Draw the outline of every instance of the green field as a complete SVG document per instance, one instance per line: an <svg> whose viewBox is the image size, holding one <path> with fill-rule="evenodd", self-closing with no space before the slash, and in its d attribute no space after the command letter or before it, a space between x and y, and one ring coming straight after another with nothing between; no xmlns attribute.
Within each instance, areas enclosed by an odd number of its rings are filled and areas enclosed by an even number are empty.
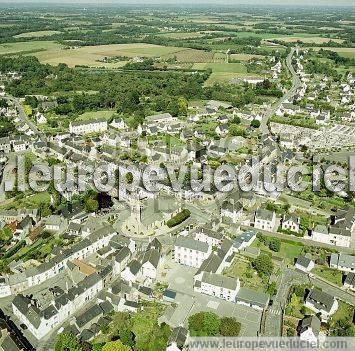
<svg viewBox="0 0 355 351"><path fill-rule="evenodd" d="M59 34L61 32L59 31L55 31L47 30L49 31L44 31L30 32L22 33L15 36L13 37L16 38L37 38L46 36L50 36L55 34Z"/></svg>
<svg viewBox="0 0 355 351"><path fill-rule="evenodd" d="M338 53L341 56L349 58L355 58L355 48L343 48L327 47L322 48L322 49L327 50L334 51ZM321 48L313 48L316 50L320 50Z"/></svg>
<svg viewBox="0 0 355 351"><path fill-rule="evenodd" d="M61 47L61 45L52 41L30 41L26 42L20 42L12 43L0 44L0 55L4 54L21 53L21 52L34 51L47 50L45 51L52 50L59 50Z"/></svg>
<svg viewBox="0 0 355 351"><path fill-rule="evenodd" d="M319 276L336 285L341 286L342 286L342 272L338 270L325 267L316 267L313 271L314 274Z"/></svg>
<svg viewBox="0 0 355 351"><path fill-rule="evenodd" d="M108 120L113 116L114 112L115 111L109 110L102 110L100 111L94 111L86 112L77 117L76 120L83 120L100 119L104 119Z"/></svg>

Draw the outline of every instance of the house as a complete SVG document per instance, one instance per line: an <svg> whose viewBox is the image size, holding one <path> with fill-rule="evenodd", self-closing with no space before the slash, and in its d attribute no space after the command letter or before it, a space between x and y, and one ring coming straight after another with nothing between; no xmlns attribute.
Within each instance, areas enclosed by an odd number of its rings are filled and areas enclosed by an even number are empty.
<svg viewBox="0 0 355 351"><path fill-rule="evenodd" d="M216 131L217 135L223 137L221 136L226 136L228 133L228 125L226 124L222 124L218 125L215 129L215 133Z"/></svg>
<svg viewBox="0 0 355 351"><path fill-rule="evenodd" d="M349 255L350 254L338 253L332 253L330 257L330 267L333 268L346 272L355 272L355 256Z"/></svg>
<svg viewBox="0 0 355 351"><path fill-rule="evenodd" d="M316 124L319 125L325 125L329 123L330 119L330 112L328 111L322 111L316 118Z"/></svg>
<svg viewBox="0 0 355 351"><path fill-rule="evenodd" d="M113 272L114 276L115 276L122 272L125 268L126 267L131 256L131 252L127 246L125 246L121 248L115 256L115 260L113 268Z"/></svg>
<svg viewBox="0 0 355 351"><path fill-rule="evenodd" d="M295 264L295 268L308 273L309 272L314 268L315 264L311 259L305 256L299 256Z"/></svg>
<svg viewBox="0 0 355 351"><path fill-rule="evenodd" d="M256 211L254 221L254 227L258 229L264 230L271 231L273 230L276 224L276 216L275 212L260 208Z"/></svg>
<svg viewBox="0 0 355 351"><path fill-rule="evenodd" d="M283 219L282 220L282 226L281 226L283 230L288 230L293 232L298 233L300 228L300 218L293 215L287 214L289 215L284 215Z"/></svg>
<svg viewBox="0 0 355 351"><path fill-rule="evenodd" d="M237 294L240 288L240 282L238 278L237 279L228 277L218 274L207 272L202 272L194 276L194 291L212 296L226 300L232 302L234 302Z"/></svg>
<svg viewBox="0 0 355 351"><path fill-rule="evenodd" d="M114 118L110 124L110 126L116 129L126 129L127 127L127 126L123 119L121 118L115 118L115 120Z"/></svg>
<svg viewBox="0 0 355 351"><path fill-rule="evenodd" d="M182 264L188 266L199 268L204 260L211 254L212 250L211 246L204 242L199 241L190 237L180 236L176 240L174 246L174 262Z"/></svg>
<svg viewBox="0 0 355 351"><path fill-rule="evenodd" d="M232 223L237 223L243 215L243 206L240 201L232 202L228 201L224 201L222 204L221 209L221 216L230 219Z"/></svg>
<svg viewBox="0 0 355 351"><path fill-rule="evenodd" d="M254 308L255 309L261 311L265 309L268 305L269 304L270 296L269 295L265 293L259 292L246 288L242 287L237 294L236 299L236 303L239 304Z"/></svg>
<svg viewBox="0 0 355 351"><path fill-rule="evenodd" d="M338 301L331 295L320 290L316 289L311 289L308 294L305 301L305 306L309 308L316 313L320 313L322 321L327 321L331 315L332 315L337 311L338 307Z"/></svg>
<svg viewBox="0 0 355 351"><path fill-rule="evenodd" d="M2 152L7 153L11 152L11 143L9 138L7 137L4 137L0 138L0 151L4 151Z"/></svg>
<svg viewBox="0 0 355 351"><path fill-rule="evenodd" d="M295 115L301 112L301 110L300 106L295 105L291 103L283 103L280 107L276 112L276 115L280 116L284 116L286 114L291 115Z"/></svg>
<svg viewBox="0 0 355 351"><path fill-rule="evenodd" d="M66 229L67 225L67 219L64 218L64 217L57 215L52 215L50 216L44 220L44 229L52 232L62 232Z"/></svg>
<svg viewBox="0 0 355 351"><path fill-rule="evenodd" d="M142 267L141 263L137 260L132 260L128 265L122 272L121 275L122 279L123 279L130 283L138 281L141 277L141 267Z"/></svg>
<svg viewBox="0 0 355 351"><path fill-rule="evenodd" d="M344 287L351 290L355 291L355 273L353 272L349 272L346 277L344 281Z"/></svg>
<svg viewBox="0 0 355 351"><path fill-rule="evenodd" d="M183 327L179 326L172 330L170 337L168 341L166 351L182 351L187 343L188 335L188 330Z"/></svg>
<svg viewBox="0 0 355 351"><path fill-rule="evenodd" d="M19 222L16 227L16 230L14 234L14 238L16 238L20 240L24 239L25 237L29 235L31 228L32 230L33 225L33 221L31 217L29 216L27 216Z"/></svg>
<svg viewBox="0 0 355 351"><path fill-rule="evenodd" d="M160 251L152 248L145 252L142 261L141 269L143 278L149 278L153 280L155 280L157 276L157 270L160 260Z"/></svg>
<svg viewBox="0 0 355 351"><path fill-rule="evenodd" d="M200 226L196 228L195 228L192 233L194 235L194 239L199 241L204 242L211 246L217 246L221 243L223 236L221 232L214 230L211 229L204 226Z"/></svg>
<svg viewBox="0 0 355 351"><path fill-rule="evenodd" d="M71 134L82 135L90 133L96 133L105 132L107 129L107 121L103 119L93 119L95 120L80 121L76 121L70 122L69 127L69 131Z"/></svg>
<svg viewBox="0 0 355 351"><path fill-rule="evenodd" d="M318 225L311 231L311 238L318 242L325 243L330 245L346 247L350 247L351 235L351 231L345 228L341 228L334 226L328 227L324 225Z"/></svg>
<svg viewBox="0 0 355 351"><path fill-rule="evenodd" d="M243 250L251 245L252 243L256 238L256 231L254 230L248 230L243 233L235 238L233 241L233 248L234 252L238 252Z"/></svg>
<svg viewBox="0 0 355 351"><path fill-rule="evenodd" d="M47 121L46 117L42 114L38 112L37 112L35 116L37 123L38 124L46 124L47 122Z"/></svg>
<svg viewBox="0 0 355 351"><path fill-rule="evenodd" d="M299 329L299 333L300 339L309 342L317 342L320 331L321 323L320 319L317 316L314 315L310 316L305 316L300 323Z"/></svg>

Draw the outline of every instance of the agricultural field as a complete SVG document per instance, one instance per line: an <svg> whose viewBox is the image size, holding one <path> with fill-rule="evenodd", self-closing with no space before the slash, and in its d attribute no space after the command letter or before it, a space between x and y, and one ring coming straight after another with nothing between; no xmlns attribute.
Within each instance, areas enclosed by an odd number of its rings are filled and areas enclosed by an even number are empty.
<svg viewBox="0 0 355 351"><path fill-rule="evenodd" d="M161 57L163 59L167 59L173 57L175 57L178 62L185 63L197 63L210 62L212 61L214 57L214 53L206 51L193 49L183 49L179 48L179 49L172 52L167 55L162 54Z"/></svg>
<svg viewBox="0 0 355 351"><path fill-rule="evenodd" d="M255 58L261 59L265 57L264 55L248 54L231 54L230 57L233 60L244 61L248 61Z"/></svg>
<svg viewBox="0 0 355 351"><path fill-rule="evenodd" d="M41 51L45 52L53 50L58 50L57 53L63 47L59 44L52 41L28 41L26 42L22 42L8 43L0 44L0 55L7 54L14 54L25 53L29 51Z"/></svg>
<svg viewBox="0 0 355 351"><path fill-rule="evenodd" d="M332 47L325 47L321 49L333 51L338 53L339 55L344 57L351 58L355 59L355 48L346 48L340 47L342 48ZM314 50L319 50L322 48L314 48Z"/></svg>
<svg viewBox="0 0 355 351"><path fill-rule="evenodd" d="M52 35L62 33L59 31L53 31L49 30L47 31L27 32L14 36L14 38L38 38L47 36L51 36Z"/></svg>

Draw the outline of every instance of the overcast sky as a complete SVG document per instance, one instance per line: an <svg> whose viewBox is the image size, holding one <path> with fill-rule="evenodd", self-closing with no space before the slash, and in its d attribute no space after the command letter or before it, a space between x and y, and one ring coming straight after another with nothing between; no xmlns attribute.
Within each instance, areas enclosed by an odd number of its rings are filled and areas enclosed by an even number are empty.
<svg viewBox="0 0 355 351"><path fill-rule="evenodd" d="M272 5L298 5L305 6L303 5L313 6L317 5L336 6L355 6L355 0L281 0L62 0L58 1L48 0L0 0L0 3L14 4L29 3L42 3L59 5L64 3L75 4L94 4L98 5L105 4L122 4L126 5L133 4L167 4L172 5L194 4L199 5L197 4L231 5L246 4L251 5L255 4Z"/></svg>

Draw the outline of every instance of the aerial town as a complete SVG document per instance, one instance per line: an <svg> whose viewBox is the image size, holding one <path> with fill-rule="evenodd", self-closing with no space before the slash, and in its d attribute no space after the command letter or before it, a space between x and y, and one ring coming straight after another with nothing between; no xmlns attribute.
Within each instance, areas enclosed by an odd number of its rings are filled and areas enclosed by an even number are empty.
<svg viewBox="0 0 355 351"><path fill-rule="evenodd" d="M274 14L266 7L198 8L152 8L79 5L72 7L0 4L0 350L79 351L186 351L192 337L296 337L309 342L330 337L355 337L355 157L355 67L354 8L332 7L319 9L278 7ZM44 178L44 167L52 172L61 168L74 171L70 187L63 178ZM234 171L228 180L221 169ZM145 182L153 168L154 179ZM116 182L109 189L110 175ZM205 180L209 187L199 186Z"/></svg>

